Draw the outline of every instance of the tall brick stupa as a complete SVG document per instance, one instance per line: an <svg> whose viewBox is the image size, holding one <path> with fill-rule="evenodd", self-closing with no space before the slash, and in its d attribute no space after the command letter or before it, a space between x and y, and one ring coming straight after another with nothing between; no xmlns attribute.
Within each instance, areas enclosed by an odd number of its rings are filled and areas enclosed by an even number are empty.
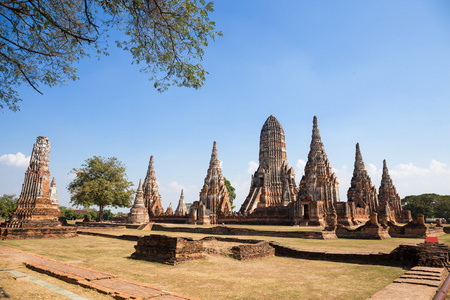
<svg viewBox="0 0 450 300"><path fill-rule="evenodd" d="M17 208L13 213L11 219L6 224L6 229L0 229L0 238L5 239L35 238L58 237L67 237L76 236L76 228L72 228L62 227L59 218L61 214L59 207L55 202L54 195L50 196L50 175L49 168L50 144L48 137L39 136L34 144L28 169L26 171L21 193L17 203Z"/></svg>

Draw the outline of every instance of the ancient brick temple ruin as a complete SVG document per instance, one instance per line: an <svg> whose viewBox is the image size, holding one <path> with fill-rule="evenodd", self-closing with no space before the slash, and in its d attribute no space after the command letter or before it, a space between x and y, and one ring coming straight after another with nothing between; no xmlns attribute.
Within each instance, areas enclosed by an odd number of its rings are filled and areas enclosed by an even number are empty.
<svg viewBox="0 0 450 300"><path fill-rule="evenodd" d="M411 216L409 211L402 210L401 203L401 199L396 190L391 178L387 167L386 160L383 160L383 170L381 183L379 188L378 199L382 212L384 209L384 215L388 217L385 221L398 222L405 223L411 221Z"/></svg>
<svg viewBox="0 0 450 300"><path fill-rule="evenodd" d="M217 145L214 140L210 162L202 189L199 196L199 201L194 202L190 209L191 218L189 220L190 223L203 224L211 223L212 224L216 224L219 217L231 214L232 210L231 204L229 200L229 193L225 183L224 177L222 174L218 157ZM203 220L206 216L208 220Z"/></svg>
<svg viewBox="0 0 450 300"><path fill-rule="evenodd" d="M17 208L13 213L11 219L6 224L6 228L0 228L0 239L42 238L51 237L69 237L76 236L76 228L72 228L62 227L59 218L61 214L57 200L56 191L56 184L53 179L51 188L50 183L49 161L50 151L50 143L48 137L39 136L34 144L28 169L26 171L21 193L17 203Z"/></svg>
<svg viewBox="0 0 450 300"><path fill-rule="evenodd" d="M128 223L135 224L149 223L149 217L147 208L145 206L143 195L142 180L140 180L138 188L136 193L135 200L133 207L131 209L127 219Z"/></svg>
<svg viewBox="0 0 450 300"><path fill-rule="evenodd" d="M147 208L150 216L158 216L164 214L164 210L162 206L161 199L161 195L159 194L158 187L155 175L153 154L150 159L146 176L144 180L143 189L143 195L145 207Z"/></svg>
<svg viewBox="0 0 450 300"><path fill-rule="evenodd" d="M318 224L323 225L325 220L325 212L334 208L339 201L339 184L336 175L332 172L332 168L325 152L320 133L316 116L313 117L313 124L312 137L308 159L304 169L304 174L299 185L298 200L294 206L295 214L298 220L310 224Z"/></svg>
<svg viewBox="0 0 450 300"><path fill-rule="evenodd" d="M292 202L296 201L297 190L293 168L289 167L287 160L285 134L281 125L275 117L271 114L264 124L261 131L260 138L259 167L252 177L249 194L240 209L240 213L246 215L253 213L257 208L262 209L270 207L286 207Z"/></svg>
<svg viewBox="0 0 450 300"><path fill-rule="evenodd" d="M188 214L190 212L187 210L186 203L185 203L183 190L182 188L178 205L176 209L175 214L177 216L184 216Z"/></svg>
<svg viewBox="0 0 450 300"><path fill-rule="evenodd" d="M259 165L251 179L250 190L238 213L232 211L228 193L218 158L216 141L214 143L210 163L199 200L194 202L187 214L185 210L184 198L182 193L177 209L174 214L164 214L161 204L161 197L158 192L153 167L153 156L150 161L149 169L144 185L144 197L152 221L163 222L203 224L278 224L319 225L324 226L329 230L334 230L337 225L356 225L366 223L375 212L378 219L383 226L389 222L393 224L397 222L406 223L411 221L410 211L402 211L400 200L388 172L385 161L383 167L383 175L379 196L365 168L359 145L357 143L353 175L346 202L339 199L339 183L326 154L319 129L317 117L314 115L310 149L302 178L297 189L294 171L287 162L285 134L280 122L272 115L265 121L260 134Z"/></svg>
<svg viewBox="0 0 450 300"><path fill-rule="evenodd" d="M362 210L366 210L374 212L379 205L377 192L375 186L372 186L372 182L366 170L360 150L359 142L356 145L356 150L354 167L353 176L351 180L351 186L347 193L348 202L353 203L358 215L364 213ZM357 211L361 209L361 213Z"/></svg>

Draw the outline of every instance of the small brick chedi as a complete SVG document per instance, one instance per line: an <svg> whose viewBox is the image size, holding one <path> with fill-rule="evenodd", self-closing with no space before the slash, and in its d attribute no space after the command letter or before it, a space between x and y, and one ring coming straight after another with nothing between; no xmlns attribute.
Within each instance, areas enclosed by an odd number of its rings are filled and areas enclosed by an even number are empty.
<svg viewBox="0 0 450 300"><path fill-rule="evenodd" d="M145 206L148 210L150 216L158 216L164 214L164 210L162 206L161 199L161 195L159 194L158 187L155 175L153 154L150 159L146 176L144 180L143 189L143 195Z"/></svg>
<svg viewBox="0 0 450 300"><path fill-rule="evenodd" d="M385 209L388 221L395 222L399 222L404 223L412 221L410 211L403 210L401 204L401 199L397 192L389 173L386 162L386 160L383 160L383 172L382 177L381 184L379 188L378 199L380 206Z"/></svg>
<svg viewBox="0 0 450 300"><path fill-rule="evenodd" d="M189 213L187 209L186 203L185 203L183 190L182 188L178 205L176 209L175 214L177 216L184 216L188 214Z"/></svg>
<svg viewBox="0 0 450 300"><path fill-rule="evenodd" d="M133 207L132 207L128 216L128 223L138 224L147 223L149 222L149 218L148 211L145 206L143 196L142 180L140 180L138 188L136 193L135 200Z"/></svg>
<svg viewBox="0 0 450 300"><path fill-rule="evenodd" d="M356 145L356 150L354 167L353 176L351 180L351 186L348 191L347 194L348 201L353 203L354 207L357 209L367 209L370 211L375 212L377 207L379 206L378 199L377 191L375 186L373 186L370 178L366 170L360 150L359 142Z"/></svg>
<svg viewBox="0 0 450 300"><path fill-rule="evenodd" d="M289 167L287 160L285 134L281 125L275 117L272 115L267 119L262 128L260 136L259 166L252 177L250 190L248 195L240 209L240 213L246 215L251 214L256 208L279 207L285 207L296 200L297 190L293 168Z"/></svg>
<svg viewBox="0 0 450 300"><path fill-rule="evenodd" d="M325 152L320 133L316 116L313 117L313 124L312 137L307 162L304 169L304 174L299 184L298 201L295 206L296 215L300 221L308 222L308 224L317 224L324 225L325 211L334 211L336 204L340 201L339 196L339 184L336 175L332 172L332 168Z"/></svg>
<svg viewBox="0 0 450 300"><path fill-rule="evenodd" d="M218 158L217 144L214 140L210 162L202 189L199 196L200 200L193 203L190 210L191 216L189 220L190 223L203 224L217 224L219 217L231 214L232 210L231 204L229 200L229 194L220 166L220 162Z"/></svg>
<svg viewBox="0 0 450 300"><path fill-rule="evenodd" d="M57 201L56 190L56 184L54 180L52 182L52 187L50 187L49 157L50 155L50 143L48 137L39 136L34 144L28 169L26 171L21 193L17 203L17 208L13 213L10 221L6 223L6 228L1 229L1 239L41 238L52 237L69 237L76 236L76 228L72 228L62 227L59 218L61 214Z"/></svg>

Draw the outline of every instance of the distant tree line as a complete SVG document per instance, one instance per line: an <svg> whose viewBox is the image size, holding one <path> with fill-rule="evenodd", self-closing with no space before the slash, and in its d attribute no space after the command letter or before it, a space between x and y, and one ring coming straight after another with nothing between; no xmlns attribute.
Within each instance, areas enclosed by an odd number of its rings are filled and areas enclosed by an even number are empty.
<svg viewBox="0 0 450 300"><path fill-rule="evenodd" d="M99 218L98 212L97 210L93 208L89 208L79 209L68 208L64 206L60 207L61 212L61 216L66 218L68 220L82 219L86 216L91 220L98 220ZM104 209L103 212L103 220L111 220L112 217L116 217L126 215L125 213L119 212L115 214L109 209Z"/></svg>
<svg viewBox="0 0 450 300"><path fill-rule="evenodd" d="M401 200L403 209L410 210L413 218L415 218L419 214L423 214L427 218L443 218L450 222L450 195L441 195L435 194L429 193L431 194L426 194L407 196Z"/></svg>

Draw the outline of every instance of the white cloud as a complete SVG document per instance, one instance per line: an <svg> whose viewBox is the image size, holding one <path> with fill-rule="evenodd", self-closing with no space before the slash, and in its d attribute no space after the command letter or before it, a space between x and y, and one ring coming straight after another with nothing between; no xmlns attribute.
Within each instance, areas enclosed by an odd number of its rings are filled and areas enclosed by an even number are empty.
<svg viewBox="0 0 450 300"><path fill-rule="evenodd" d="M169 187L174 190L179 191L181 191L181 189L185 189L184 186L175 181L173 181L169 183Z"/></svg>
<svg viewBox="0 0 450 300"><path fill-rule="evenodd" d="M412 163L404 164L399 164L394 167L388 166L390 176L401 198L410 195L414 195L426 193L434 193L446 195L450 194L450 168L447 164L432 159L427 167L423 167L417 166ZM340 168L332 168L338 178L339 184L341 201L346 201L346 194L350 184L353 170L349 170L345 165ZM367 164L367 170L372 180L372 183L378 190L381 182L382 169L377 169L374 164Z"/></svg>
<svg viewBox="0 0 450 300"><path fill-rule="evenodd" d="M450 191L449 183L450 181L450 168L446 164L432 159L427 167L422 167L416 166L412 163L406 164L400 164L391 170L389 172L394 184L397 188L397 190L401 197L417 194L428 193L433 193L449 195Z"/></svg>
<svg viewBox="0 0 450 300"><path fill-rule="evenodd" d="M297 162L296 167L297 165L297 172L296 172L298 177L300 178L302 177L304 173L304 169L306 165L306 161L305 161L301 159L300 158Z"/></svg>
<svg viewBox="0 0 450 300"><path fill-rule="evenodd" d="M252 174L256 171L258 167L258 163L254 161L250 161L249 163L248 161L248 166L249 166L248 170L248 174Z"/></svg>
<svg viewBox="0 0 450 300"><path fill-rule="evenodd" d="M25 156L23 153L19 152L15 154L5 154L1 156L0 157L0 163L2 163L8 165L19 167L24 167L28 166L30 160L30 156Z"/></svg>
<svg viewBox="0 0 450 300"><path fill-rule="evenodd" d="M376 166L373 164L368 164L368 166L366 168L370 177L374 177L378 175L382 175L380 174L382 173L378 174L378 170Z"/></svg>

